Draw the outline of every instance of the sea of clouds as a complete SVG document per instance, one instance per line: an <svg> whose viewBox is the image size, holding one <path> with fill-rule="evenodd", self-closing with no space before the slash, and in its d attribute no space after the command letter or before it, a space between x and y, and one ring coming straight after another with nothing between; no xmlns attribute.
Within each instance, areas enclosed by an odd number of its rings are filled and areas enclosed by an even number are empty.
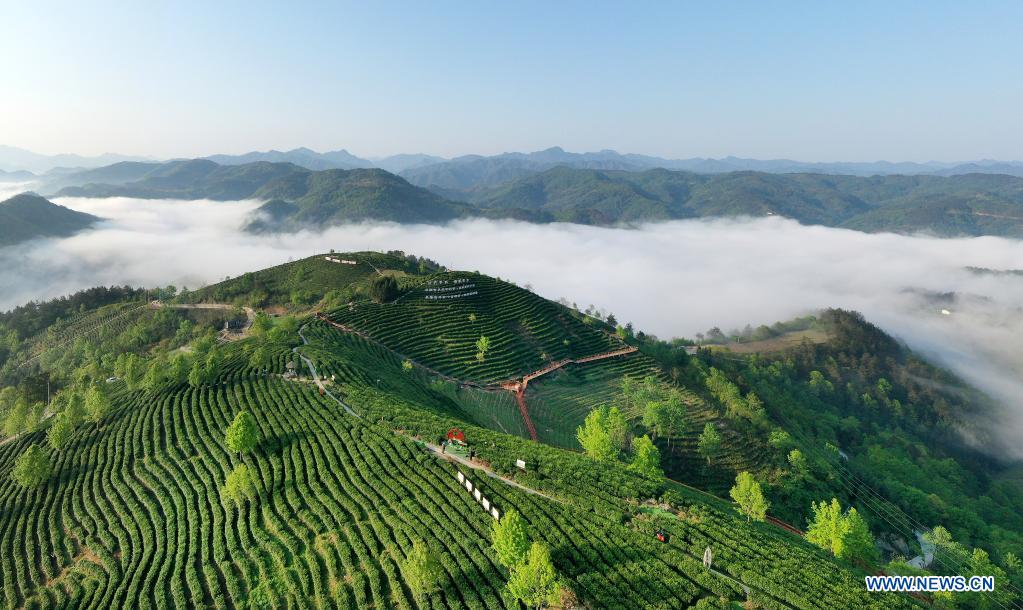
<svg viewBox="0 0 1023 610"><path fill-rule="evenodd" d="M0 311L31 300L49 298L99 284L171 285L193 287L324 251L399 250L431 258L451 268L480 271L532 287L541 296L594 306L661 338L694 335L716 325L726 330L772 323L829 306L855 310L998 398L1010 414L998 422L1003 454L1023 457L1023 379L1023 276L983 275L965 268L1023 269L1023 241L991 237L952 239L859 232L803 225L781 218L676 221L623 229L561 224L536 225L511 221L470 220L435 226L382 223L352 225L282 236L254 236L239 230L260 202L171 201L62 198L57 203L107 219L95 228L67 239L38 241L0 250Z"/></svg>

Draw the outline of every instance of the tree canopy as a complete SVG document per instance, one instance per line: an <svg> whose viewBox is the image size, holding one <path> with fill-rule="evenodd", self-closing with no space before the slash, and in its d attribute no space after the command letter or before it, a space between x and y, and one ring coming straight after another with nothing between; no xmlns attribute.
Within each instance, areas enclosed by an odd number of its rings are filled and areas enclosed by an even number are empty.
<svg viewBox="0 0 1023 610"><path fill-rule="evenodd" d="M37 445L33 444L18 457L10 476L21 486L27 488L37 487L50 476L51 470L50 459L44 450Z"/></svg>
<svg viewBox="0 0 1023 610"><path fill-rule="evenodd" d="M242 411L237 414L232 423L227 429L225 433L225 443L229 450L233 452L247 452L253 449L258 441L258 432L255 421L251 414L247 411Z"/></svg>
<svg viewBox="0 0 1023 610"><path fill-rule="evenodd" d="M664 474L660 464L660 452L656 445L652 442L649 436L645 435L635 440L632 444L633 454L633 459L629 466L629 469L649 477L657 479L663 478Z"/></svg>
<svg viewBox="0 0 1023 610"><path fill-rule="evenodd" d="M415 594L421 598L435 591L439 588L444 572L435 554L424 541L418 539L413 542L413 546L402 565L402 572L406 582Z"/></svg>
<svg viewBox="0 0 1023 610"><path fill-rule="evenodd" d="M519 600L528 607L537 608L547 605L555 605L560 601L562 592L559 577L551 559L550 552L547 546L535 541L529 549L525 562L513 571L507 586L508 592L514 599Z"/></svg>
<svg viewBox="0 0 1023 610"><path fill-rule="evenodd" d="M233 469L226 477L224 485L221 490L221 496L222 500L235 503L237 506L248 500L253 499L256 495L256 488L252 477L246 464L240 464Z"/></svg>
<svg viewBox="0 0 1023 610"><path fill-rule="evenodd" d="M492 528L492 545L500 563L507 568L512 569L524 561L529 550L530 543L527 523L515 509L509 509L499 520L494 522Z"/></svg>
<svg viewBox="0 0 1023 610"><path fill-rule="evenodd" d="M586 417L583 425L577 429L577 438L587 455L601 461L611 461L616 460L623 448L627 426L624 416L617 407L604 406L590 412Z"/></svg>
<svg viewBox="0 0 1023 610"><path fill-rule="evenodd" d="M769 503L764 496L760 485L749 472L740 472L737 476L735 485L730 489L730 496L738 505L739 511L746 516L748 522L752 520L761 521L765 520L766 513L769 507Z"/></svg>

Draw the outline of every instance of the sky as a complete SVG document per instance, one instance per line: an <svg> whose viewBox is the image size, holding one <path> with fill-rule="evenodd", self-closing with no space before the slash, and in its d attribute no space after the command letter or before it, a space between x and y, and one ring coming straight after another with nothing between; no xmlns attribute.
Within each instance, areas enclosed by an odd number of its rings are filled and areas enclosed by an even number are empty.
<svg viewBox="0 0 1023 610"><path fill-rule="evenodd" d="M575 151L612 149L678 158L735 156L823 161L1021 159L1023 150L1023 79L1018 78L1023 51L1023 3L865 2L534 2L73 2L4 2L0 27L0 143L49 154L114 152L167 158L307 146L319 150L344 148L366 158L411 151L447 156L537 150L556 145Z"/></svg>

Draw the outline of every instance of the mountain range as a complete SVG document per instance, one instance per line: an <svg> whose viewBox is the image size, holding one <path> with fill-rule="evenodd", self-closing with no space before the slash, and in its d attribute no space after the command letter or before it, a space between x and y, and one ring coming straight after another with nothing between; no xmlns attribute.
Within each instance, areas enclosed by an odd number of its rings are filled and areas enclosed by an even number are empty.
<svg viewBox="0 0 1023 610"><path fill-rule="evenodd" d="M480 186L491 186L508 179L542 171L558 165L592 169L617 169L635 171L657 168L681 170L703 173L725 173L737 171L757 171L771 173L820 173L864 176L902 174L955 175L969 173L1000 173L1023 176L1023 162L987 160L960 162L806 162L783 159L762 160L736 157L672 159L640 154L622 154L612 150L581 153L568 152L559 147L528 153L512 152L489 156L467 155L449 159L425 154L400 154L379 158L361 158L344 149L320 153L304 147L285 151L256 151L238 155L219 154L203 157L222 165L238 165L261 161L291 163L310 170L376 168L400 174L414 184L433 188L468 189ZM0 146L0 171L29 171L47 180L72 174L77 170L101 167L125 161L151 162L155 159L112 154L90 157L75 155L43 155L8 146ZM66 179L62 186L87 184L83 180L71 184Z"/></svg>
<svg viewBox="0 0 1023 610"><path fill-rule="evenodd" d="M8 246L39 237L67 237L95 223L99 218L60 206L32 193L22 193L0 203L0 247Z"/></svg>
<svg viewBox="0 0 1023 610"><path fill-rule="evenodd" d="M59 196L162 198L232 200L253 198L268 201L250 227L254 231L288 231L353 221L378 220L410 223L438 222L467 217L512 218L534 222L558 221L597 225L662 221L675 219L742 216L783 216L804 223L869 231L928 232L938 235L1023 235L1023 177L979 173L953 176L899 175L866 177L812 173L785 174L745 171L711 174L674 170L581 169L562 165L466 190L418 186L403 177L375 168L312 171L291 163L258 162L239 165L221 165L209 160L197 159L160 164L124 163L88 172L108 182L65 187L54 193Z"/></svg>

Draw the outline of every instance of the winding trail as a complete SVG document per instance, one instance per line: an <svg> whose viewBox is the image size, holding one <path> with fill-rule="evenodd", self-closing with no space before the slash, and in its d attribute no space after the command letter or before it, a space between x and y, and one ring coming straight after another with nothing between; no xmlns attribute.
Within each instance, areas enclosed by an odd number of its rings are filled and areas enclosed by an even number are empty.
<svg viewBox="0 0 1023 610"><path fill-rule="evenodd" d="M312 374L313 380L323 393L328 396L336 402L349 414L357 418L363 418L359 414L346 403L331 392L325 385L319 375L312 361L299 351L299 346L295 346L292 350L309 368ZM299 329L298 333L303 342L303 346L309 345L309 343L303 332L305 324Z"/></svg>

